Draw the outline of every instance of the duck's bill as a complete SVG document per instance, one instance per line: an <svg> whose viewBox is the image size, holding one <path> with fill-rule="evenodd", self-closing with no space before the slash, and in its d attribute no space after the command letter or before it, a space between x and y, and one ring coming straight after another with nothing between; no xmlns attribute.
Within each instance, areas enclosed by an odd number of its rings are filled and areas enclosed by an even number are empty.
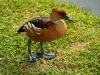
<svg viewBox="0 0 100 75"><path fill-rule="evenodd" d="M73 20L67 16L63 19L65 19L72 22Z"/></svg>

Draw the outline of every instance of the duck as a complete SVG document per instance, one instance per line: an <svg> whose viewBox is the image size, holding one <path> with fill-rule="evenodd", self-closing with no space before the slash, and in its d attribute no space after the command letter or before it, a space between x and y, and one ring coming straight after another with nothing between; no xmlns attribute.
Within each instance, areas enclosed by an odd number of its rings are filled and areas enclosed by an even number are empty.
<svg viewBox="0 0 100 75"><path fill-rule="evenodd" d="M42 53L40 53L43 58L46 59L50 59L54 58L56 54L54 53L45 53L44 48L43 46L44 42L49 42L57 39L62 37L65 33L67 29L67 26L63 19L67 20L72 22L73 20L67 16L66 12L61 8L56 8L52 9L52 10L50 14L50 17L36 17L30 20L20 27L18 31L17 30L18 34L19 34L24 32L26 36L30 37L29 38L28 41L28 52L29 58L31 62L35 62L35 61L39 60L39 56L36 54L32 52L31 51L31 43L32 41L39 42L40 42L40 52Z"/></svg>

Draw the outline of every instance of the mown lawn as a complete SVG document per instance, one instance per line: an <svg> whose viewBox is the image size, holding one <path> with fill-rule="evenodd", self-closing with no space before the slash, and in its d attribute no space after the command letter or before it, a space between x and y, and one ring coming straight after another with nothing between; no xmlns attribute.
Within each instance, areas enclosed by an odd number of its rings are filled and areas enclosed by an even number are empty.
<svg viewBox="0 0 100 75"><path fill-rule="evenodd" d="M56 2L52 0L0 0L0 75L100 75L100 19L95 16L94 16L89 12L84 11L83 9L79 9L76 5L72 4ZM61 38L51 42L46 42L45 45L45 51L48 52L56 52L56 56L54 59L50 60L46 60L42 58L38 61L34 63L32 63L28 60L27 43L28 37L23 34L19 35L16 35L17 31L24 23L33 18L39 16L49 16L49 14L53 8L63 8L67 13L67 14L75 21L71 23L67 21L66 21L68 28L65 35ZM32 46L33 52L39 52L39 43L32 42Z"/></svg>

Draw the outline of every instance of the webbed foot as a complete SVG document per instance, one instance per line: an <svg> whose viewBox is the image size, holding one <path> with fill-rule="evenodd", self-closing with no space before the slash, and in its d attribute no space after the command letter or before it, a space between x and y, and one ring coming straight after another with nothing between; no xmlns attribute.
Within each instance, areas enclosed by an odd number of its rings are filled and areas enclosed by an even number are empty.
<svg viewBox="0 0 100 75"><path fill-rule="evenodd" d="M55 53L50 53L48 54L44 53L46 54L42 54L43 58L47 59L51 59L55 57Z"/></svg>
<svg viewBox="0 0 100 75"><path fill-rule="evenodd" d="M37 55L37 54L30 53L29 56L29 58L31 62L34 62L40 59L39 58Z"/></svg>

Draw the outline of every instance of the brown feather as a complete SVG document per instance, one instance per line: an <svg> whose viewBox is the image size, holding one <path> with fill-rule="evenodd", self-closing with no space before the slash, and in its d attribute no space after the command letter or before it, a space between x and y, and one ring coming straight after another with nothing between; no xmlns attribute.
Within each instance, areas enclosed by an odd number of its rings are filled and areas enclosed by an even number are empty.
<svg viewBox="0 0 100 75"><path fill-rule="evenodd" d="M38 42L42 42L51 41L61 37L65 34L67 28L66 23L62 20L60 19L62 19L66 16L66 12L63 10L59 8L56 8L55 10L54 8L50 14L50 18L48 17L38 17L33 19L29 21L23 26L22 26L20 30L19 28L19 33L21 31L25 31L27 36L31 39Z"/></svg>
<svg viewBox="0 0 100 75"><path fill-rule="evenodd" d="M35 18L27 22L26 24L29 22L35 25L36 27L44 29L45 28L47 28L51 25L55 25L53 24L55 23L51 22L49 17L39 17Z"/></svg>

